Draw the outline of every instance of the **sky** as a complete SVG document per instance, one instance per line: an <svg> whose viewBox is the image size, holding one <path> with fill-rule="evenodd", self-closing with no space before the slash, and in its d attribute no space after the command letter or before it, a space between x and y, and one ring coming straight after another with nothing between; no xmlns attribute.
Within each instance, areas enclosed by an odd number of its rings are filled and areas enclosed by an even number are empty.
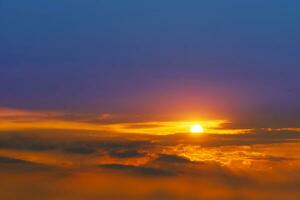
<svg viewBox="0 0 300 200"><path fill-rule="evenodd" d="M299 60L298 56L300 37L298 1L255 1L248 2L234 1L129 1L67 1L63 0L58 3L32 0L22 1L1 1L0 23L1 27L0 38L1 48L0 67L0 106L34 110L52 110L97 113L111 113L139 115L153 119L166 118L182 118L186 116L227 118L248 122L253 126L261 120L265 120L271 126L275 126L271 121L275 119L282 126L296 126L298 122L290 122L300 117L299 102Z"/></svg>
<svg viewBox="0 0 300 200"><path fill-rule="evenodd" d="M188 1L170 0L161 1L129 0L80 0L40 1L0 0L0 180L0 199L49 200L80 200L84 199L129 200L196 200L200 199L215 200L263 200L267 199L282 200L300 200L299 144L300 138L300 59L298 53L300 49L300 2L296 0L253 0L249 1L231 0ZM198 123L205 129L203 134L190 134L189 129Z"/></svg>

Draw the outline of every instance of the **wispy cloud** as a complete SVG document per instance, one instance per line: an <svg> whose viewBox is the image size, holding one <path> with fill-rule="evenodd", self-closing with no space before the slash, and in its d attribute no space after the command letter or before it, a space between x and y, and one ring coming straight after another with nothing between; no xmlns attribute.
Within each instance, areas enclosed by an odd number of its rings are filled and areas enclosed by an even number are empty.
<svg viewBox="0 0 300 200"><path fill-rule="evenodd" d="M182 132L187 132L192 125L196 123L201 123L208 133L212 131L217 132L226 131L218 129L220 125L226 122L226 120L211 120L189 121L152 121L132 122L124 121L124 115L123 120L110 122L109 120L113 119L115 115L107 113L96 115L84 113L68 113L60 112L38 111L31 111L3 108L0 111L0 131L13 130L47 129L76 130L84 130L108 132L125 133L137 133L160 134L170 134Z"/></svg>

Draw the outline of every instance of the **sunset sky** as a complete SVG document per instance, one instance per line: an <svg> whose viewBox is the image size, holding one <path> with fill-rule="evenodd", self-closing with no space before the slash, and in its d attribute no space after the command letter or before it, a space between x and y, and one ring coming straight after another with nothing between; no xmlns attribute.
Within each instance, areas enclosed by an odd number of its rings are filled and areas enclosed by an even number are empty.
<svg viewBox="0 0 300 200"><path fill-rule="evenodd" d="M300 57L300 0L254 0L248 1L232 0L188 1L168 0L162 1L126 0L62 0L58 1L16 0L0 0L0 180L0 199L7 200L19 199L30 200L79 200L83 199L126 200L148 200L240 199L253 200L262 199L295 200L300 199L300 146Z"/></svg>

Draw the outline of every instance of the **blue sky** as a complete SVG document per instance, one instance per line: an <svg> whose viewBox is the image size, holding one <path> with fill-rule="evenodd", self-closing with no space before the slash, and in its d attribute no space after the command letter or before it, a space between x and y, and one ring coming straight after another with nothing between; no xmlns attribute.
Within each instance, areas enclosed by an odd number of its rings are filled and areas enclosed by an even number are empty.
<svg viewBox="0 0 300 200"><path fill-rule="evenodd" d="M294 0L286 1L239 1L235 0L227 1L136 1L107 0L73 1L62 0L58 2L30 0L26 1L0 1L0 106L33 109L50 109L76 111L130 113L145 115L156 115L170 113L176 114L193 112L210 115L215 113L250 120L264 118L285 124L300 117L299 63L300 27L299 1Z"/></svg>

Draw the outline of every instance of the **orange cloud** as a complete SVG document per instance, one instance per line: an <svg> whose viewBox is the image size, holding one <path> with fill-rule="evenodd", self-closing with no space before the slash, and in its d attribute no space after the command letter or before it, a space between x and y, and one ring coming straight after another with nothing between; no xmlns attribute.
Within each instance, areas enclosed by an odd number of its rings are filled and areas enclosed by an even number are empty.
<svg viewBox="0 0 300 200"><path fill-rule="evenodd" d="M39 111L23 110L7 108L0 108L0 131L21 130L49 129L62 130L71 130L94 131L124 133L149 134L164 135L169 134L189 132L190 127L195 124L200 124L204 127L205 133L228 134L250 133L253 129L249 128L239 129L226 128L222 126L231 122L230 121L222 119L190 120L160 121L127 122L129 121L124 115L119 119L115 118L111 113L104 113L99 115L95 114L77 113L56 112L50 111ZM277 130L294 130L299 131L299 128L283 128ZM267 128L263 130L269 130ZM269 129L272 131L275 129Z"/></svg>
<svg viewBox="0 0 300 200"><path fill-rule="evenodd" d="M79 114L58 112L54 112L42 111L43 112L12 109L6 108L0 108L0 130L8 130L41 129L52 129L75 130L103 131L107 132L130 133L159 134L167 134L187 132L193 124L200 123L204 127L207 132L216 131L220 126L222 124L228 122L225 120L213 120L191 121L159 121L137 122L102 123L102 120L106 121L112 119L113 115L109 113L105 113L94 117L90 115Z"/></svg>

